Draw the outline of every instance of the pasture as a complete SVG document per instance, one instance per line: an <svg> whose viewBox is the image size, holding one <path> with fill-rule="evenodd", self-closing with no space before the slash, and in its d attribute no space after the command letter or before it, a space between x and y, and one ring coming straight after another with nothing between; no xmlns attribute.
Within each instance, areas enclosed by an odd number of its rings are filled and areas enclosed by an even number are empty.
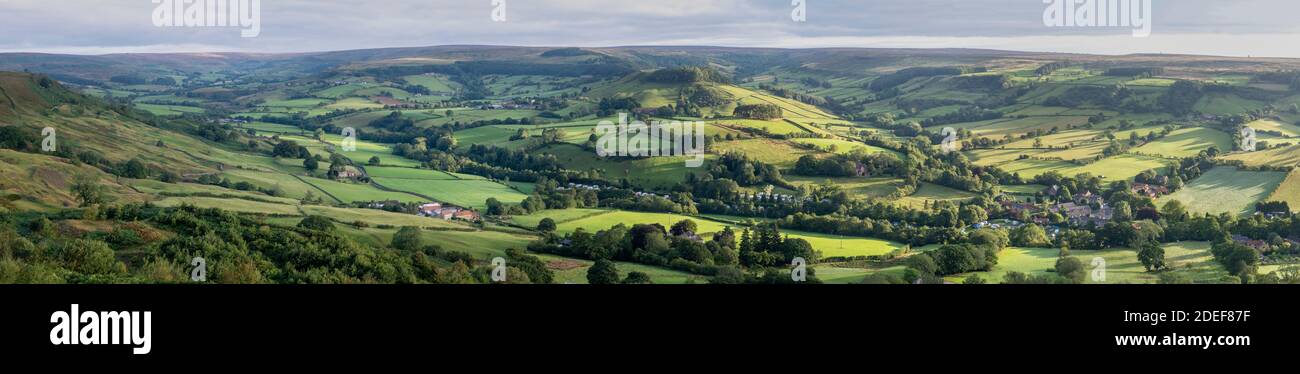
<svg viewBox="0 0 1300 374"><path fill-rule="evenodd" d="M1134 149L1133 152L1142 154L1157 155L1174 158L1182 158L1195 156L1202 151L1212 148L1217 148L1220 152L1233 149L1233 139L1231 135L1215 129L1196 127L1198 128L1187 128L1176 130L1166 136Z"/></svg>
<svg viewBox="0 0 1300 374"><path fill-rule="evenodd" d="M503 203L510 204L515 204L523 201L527 196L509 187L499 183L483 180L430 180L386 178L373 178L375 183L389 189L407 192L439 201L477 210L482 210L486 208L486 199L495 198Z"/></svg>
<svg viewBox="0 0 1300 374"><path fill-rule="evenodd" d="M1157 283L1159 274L1147 272L1138 259L1136 251L1129 249L1111 249L1102 251L1072 251L1070 255L1082 261L1089 274L1084 282L1090 284L1132 284ZM1218 283L1228 274L1214 260L1209 250L1211 244L1204 242L1180 242L1161 245L1166 250L1166 261L1170 266L1170 271L1185 274L1198 283ZM999 253L998 265L994 267L993 271L976 273L990 283L1001 283L1006 274L1013 271L1034 275L1053 273L1060 250L1053 248L1007 248ZM1095 258L1101 258L1105 265L1105 281L1101 282L1092 280L1091 274L1096 268L1093 264ZM950 281L959 283L972 274L963 274L946 278Z"/></svg>
<svg viewBox="0 0 1300 374"><path fill-rule="evenodd" d="M1160 199L1160 206L1172 200L1180 200L1189 212L1215 214L1226 212L1242 215L1248 214L1254 211L1254 204L1267 198L1275 192L1286 177L1286 173L1274 172L1243 171L1229 167L1217 167L1206 172L1202 176L1191 181L1181 190Z"/></svg>

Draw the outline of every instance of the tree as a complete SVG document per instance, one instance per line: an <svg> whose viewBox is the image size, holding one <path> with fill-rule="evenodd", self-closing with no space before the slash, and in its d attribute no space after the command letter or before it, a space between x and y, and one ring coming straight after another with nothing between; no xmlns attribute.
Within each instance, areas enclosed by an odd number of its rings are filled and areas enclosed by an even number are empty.
<svg viewBox="0 0 1300 374"><path fill-rule="evenodd" d="M970 285L982 285L988 283L978 274L973 274L967 278L963 282L963 284Z"/></svg>
<svg viewBox="0 0 1300 374"><path fill-rule="evenodd" d="M318 215L310 215L301 220L297 227L319 231L332 232L335 228L334 223L329 218Z"/></svg>
<svg viewBox="0 0 1300 374"><path fill-rule="evenodd" d="M595 285L605 285L616 284L620 282L620 278L615 264L611 261L604 259L598 259L592 267L588 269L587 278L589 283Z"/></svg>
<svg viewBox="0 0 1300 374"><path fill-rule="evenodd" d="M742 270L736 266L723 266L718 268L716 274L709 282L713 284L741 284L745 283L745 276Z"/></svg>
<svg viewBox="0 0 1300 374"><path fill-rule="evenodd" d="M148 178L150 173L147 167L143 162L136 158L133 158L123 165L121 170L120 175L127 178L140 179Z"/></svg>
<svg viewBox="0 0 1300 374"><path fill-rule="evenodd" d="M914 269L921 273L934 275L938 270L938 266L930 255L923 253L911 257L907 259L907 264L908 268Z"/></svg>
<svg viewBox="0 0 1300 374"><path fill-rule="evenodd" d="M670 230L670 234L675 236L688 235L695 234L698 229L697 224L693 220L685 219L680 221L673 225Z"/></svg>
<svg viewBox="0 0 1300 374"><path fill-rule="evenodd" d="M547 217L542 219L537 226L537 230L544 233L553 233L557 229L557 225L555 221L551 218Z"/></svg>
<svg viewBox="0 0 1300 374"><path fill-rule="evenodd" d="M1058 259L1055 265L1055 269L1057 274L1076 283L1082 283L1087 272L1082 261L1074 257L1067 256Z"/></svg>
<svg viewBox="0 0 1300 374"><path fill-rule="evenodd" d="M1165 250L1160 246L1154 243L1149 243L1143 246L1142 246L1138 253L1138 258L1148 272L1161 270L1166 268L1165 255Z"/></svg>
<svg viewBox="0 0 1300 374"><path fill-rule="evenodd" d="M1133 213L1130 204L1126 201L1120 201L1116 206L1114 212L1114 220L1118 222L1127 222L1133 220Z"/></svg>
<svg viewBox="0 0 1300 374"><path fill-rule="evenodd" d="M1162 208L1161 213L1168 221L1179 222L1184 221L1187 217L1188 213L1183 203L1177 200L1171 200Z"/></svg>
<svg viewBox="0 0 1300 374"><path fill-rule="evenodd" d="M78 174L75 178L70 190L77 198L80 202L80 207L86 207L107 202L105 188L93 174Z"/></svg>
<svg viewBox="0 0 1300 374"><path fill-rule="evenodd" d="M303 163L304 168L310 171L315 171L319 168L319 164L317 160L313 157L307 157Z"/></svg>
<svg viewBox="0 0 1300 374"><path fill-rule="evenodd" d="M1050 244L1050 240L1043 228L1034 224L1028 224L1016 229L1010 234L1011 243L1016 246L1024 247L1047 248Z"/></svg>
<svg viewBox="0 0 1300 374"><path fill-rule="evenodd" d="M650 278L646 273L635 271L629 273L627 277L621 282L624 284L654 284Z"/></svg>
<svg viewBox="0 0 1300 374"><path fill-rule="evenodd" d="M414 251L420 248L422 244L421 231L418 227L408 226L402 228L392 237L391 246L396 249L407 251Z"/></svg>
<svg viewBox="0 0 1300 374"><path fill-rule="evenodd" d="M368 160L368 164L374 166L374 165L378 165L382 163L381 158L377 156L373 156Z"/></svg>

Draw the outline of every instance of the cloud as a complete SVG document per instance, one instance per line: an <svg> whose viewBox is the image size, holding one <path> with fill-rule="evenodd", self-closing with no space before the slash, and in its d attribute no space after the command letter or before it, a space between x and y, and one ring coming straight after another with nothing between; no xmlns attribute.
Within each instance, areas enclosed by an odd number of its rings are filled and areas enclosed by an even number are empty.
<svg viewBox="0 0 1300 374"><path fill-rule="evenodd" d="M1129 31L1110 28L1046 28L1041 21L1045 5L1038 0L807 0L808 23L790 21L790 0L507 0L508 22L492 22L493 0L392 0L377 2L309 0L262 0L262 32L258 38L241 38L234 28L155 28L149 19L155 5L147 0L4 0L0 6L0 51L35 51L94 54L107 52L158 51L194 52L207 51L288 52L453 44L486 44L545 46L696 45L814 47L932 46L1109 53L1150 52L1282 56L1300 57L1292 43L1300 33L1300 25L1289 18L1300 10L1300 2L1285 0L1156 0L1154 37L1142 40L1122 39Z"/></svg>

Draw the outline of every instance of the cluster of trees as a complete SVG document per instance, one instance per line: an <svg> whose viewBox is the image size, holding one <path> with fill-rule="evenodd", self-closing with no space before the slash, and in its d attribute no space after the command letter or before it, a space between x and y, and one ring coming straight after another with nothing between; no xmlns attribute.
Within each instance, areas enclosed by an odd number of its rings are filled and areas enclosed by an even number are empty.
<svg viewBox="0 0 1300 374"><path fill-rule="evenodd" d="M905 83L915 78L935 76L955 76L970 73L985 71L987 70L982 68L942 67L912 67L900 70L896 72L878 77L869 84L868 88L874 91L882 91L896 87Z"/></svg>
<svg viewBox="0 0 1300 374"><path fill-rule="evenodd" d="M658 70L648 73L644 76L643 80L647 82L657 83L680 84L710 82L723 83L729 82L729 78L713 69L705 67L678 67Z"/></svg>
<svg viewBox="0 0 1300 374"><path fill-rule="evenodd" d="M1104 108L1117 110L1122 108L1126 101L1134 97L1133 91L1123 85L1112 85L1108 86L1075 86L1071 87L1061 94L1046 99L1043 104L1047 106L1069 107L1074 108L1090 104L1100 106Z"/></svg>
<svg viewBox="0 0 1300 374"><path fill-rule="evenodd" d="M491 283L490 267L476 267L468 254L448 251L422 242L418 229L407 228L400 231L389 248L376 248L355 242L337 230L328 218L316 216L304 218L296 227L281 227L226 211L190 207L162 208L146 204L128 204L97 209L73 210L21 219L5 215L0 222L0 283L191 283L191 260L197 257L205 258L208 282L233 284L262 283ZM553 276L539 259L515 251L508 252L512 283L549 283ZM60 227L67 218L103 220L117 223L111 231L80 234Z"/></svg>
<svg viewBox="0 0 1300 374"><path fill-rule="evenodd" d="M543 238L529 245L528 250L539 253L550 253L564 256L594 260L608 260L628 262L671 268L696 274L715 275L718 267L739 264L738 248L734 232L728 229L716 234L707 242L699 238L696 233L698 229L695 221L683 220L668 228L655 224L640 224L629 226L621 224L593 233L580 229L563 236L552 233L554 225L553 221L549 224L543 223L539 230L545 234Z"/></svg>
<svg viewBox="0 0 1300 374"><path fill-rule="evenodd" d="M729 179L742 186L753 186L765 183L783 187L792 186L784 178L777 167L752 158L746 154L738 152L727 152L709 166L709 175L716 179Z"/></svg>
<svg viewBox="0 0 1300 374"><path fill-rule="evenodd" d="M732 115L739 118L767 120L778 119L783 117L783 109L779 106L772 104L749 104L736 106Z"/></svg>
<svg viewBox="0 0 1300 374"><path fill-rule="evenodd" d="M821 157L814 155L807 155L800 157L792 170L793 174L808 176L844 177L870 177L886 175L901 175L905 164L894 155L885 153L868 154L864 153L852 153L848 155L838 155L827 157Z"/></svg>
<svg viewBox="0 0 1300 374"><path fill-rule="evenodd" d="M965 106L956 111L935 116L924 120L924 126L926 127L957 123L975 122L999 119L1003 117L1004 113L999 111L984 109L977 106Z"/></svg>

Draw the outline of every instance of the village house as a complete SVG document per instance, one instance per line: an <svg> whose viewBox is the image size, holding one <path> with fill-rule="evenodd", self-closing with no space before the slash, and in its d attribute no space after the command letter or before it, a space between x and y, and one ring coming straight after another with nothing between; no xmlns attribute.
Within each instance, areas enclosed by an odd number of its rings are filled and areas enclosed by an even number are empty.
<svg viewBox="0 0 1300 374"><path fill-rule="evenodd" d="M1262 240L1254 240L1242 235L1233 235L1232 240L1237 244L1245 246L1254 249L1258 251L1265 251L1271 248L1270 244L1266 241Z"/></svg>
<svg viewBox="0 0 1300 374"><path fill-rule="evenodd" d="M1151 198L1155 198L1169 193L1168 187L1147 184L1143 183L1135 183L1132 187L1132 191L1141 196L1145 196Z"/></svg>
<svg viewBox="0 0 1300 374"><path fill-rule="evenodd" d="M1005 209L1013 215L1018 215L1022 212L1026 212L1030 214L1035 214L1042 211L1042 209L1036 205L1007 200L1000 202L1004 209Z"/></svg>
<svg viewBox="0 0 1300 374"><path fill-rule="evenodd" d="M400 206L402 204L396 200L388 200L386 201L382 201L372 202L368 204L368 208L373 209L384 209L388 207Z"/></svg>
<svg viewBox="0 0 1300 374"><path fill-rule="evenodd" d="M481 218L479 214L471 210L443 204L438 202L434 202L421 205L418 211L418 215L425 217L435 218L445 220L451 220L456 219L468 221L477 221Z"/></svg>
<svg viewBox="0 0 1300 374"><path fill-rule="evenodd" d="M1076 194L1072 196L1072 200L1077 204L1092 206L1104 204L1105 202L1104 198L1100 194L1095 194L1090 191L1085 191Z"/></svg>
<svg viewBox="0 0 1300 374"><path fill-rule="evenodd" d="M364 177L364 173L357 169L352 167L346 167L340 170L333 171L333 175L335 179L353 179L360 178Z"/></svg>
<svg viewBox="0 0 1300 374"><path fill-rule="evenodd" d="M443 207L441 203L435 203L432 203L421 205L419 209L419 215L432 217L440 213Z"/></svg>

